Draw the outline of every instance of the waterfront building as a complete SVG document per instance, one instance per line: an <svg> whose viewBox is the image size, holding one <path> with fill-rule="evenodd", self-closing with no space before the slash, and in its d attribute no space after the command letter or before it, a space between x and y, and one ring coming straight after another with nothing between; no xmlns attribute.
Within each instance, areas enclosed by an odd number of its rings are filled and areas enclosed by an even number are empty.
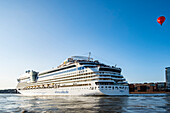
<svg viewBox="0 0 170 113"><path fill-rule="evenodd" d="M164 82L158 82L156 83L141 83L129 84L129 92L132 93L138 93L136 94L141 93L149 93L147 94L152 93L165 93L166 85L166 83Z"/></svg>
<svg viewBox="0 0 170 113"><path fill-rule="evenodd" d="M154 92L152 91L156 90L156 85L153 83L136 83L135 85L134 83L133 89L134 87L134 92ZM132 86L131 85L131 87L132 87Z"/></svg>
<svg viewBox="0 0 170 113"><path fill-rule="evenodd" d="M165 69L166 81L166 85L167 91L170 91L170 67L166 67Z"/></svg>
<svg viewBox="0 0 170 113"><path fill-rule="evenodd" d="M166 83L164 82L158 82L157 84L156 82L157 91L165 91L166 89Z"/></svg>

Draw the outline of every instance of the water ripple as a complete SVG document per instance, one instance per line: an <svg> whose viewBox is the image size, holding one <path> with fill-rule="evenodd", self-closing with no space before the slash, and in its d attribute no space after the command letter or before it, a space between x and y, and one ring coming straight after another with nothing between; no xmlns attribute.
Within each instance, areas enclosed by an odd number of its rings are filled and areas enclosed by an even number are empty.
<svg viewBox="0 0 170 113"><path fill-rule="evenodd" d="M170 100L169 95L161 95L163 96L155 95L133 95L128 97L124 97L104 96L28 96L16 95L8 94L4 95L0 94L0 112L4 113L12 113L10 112L17 113L21 113L24 109L28 113L40 113L38 112L45 113L66 113L64 112L73 113L91 113L118 112L125 112L132 113L137 112L148 113L146 112L153 113L158 112L165 113L170 112Z"/></svg>

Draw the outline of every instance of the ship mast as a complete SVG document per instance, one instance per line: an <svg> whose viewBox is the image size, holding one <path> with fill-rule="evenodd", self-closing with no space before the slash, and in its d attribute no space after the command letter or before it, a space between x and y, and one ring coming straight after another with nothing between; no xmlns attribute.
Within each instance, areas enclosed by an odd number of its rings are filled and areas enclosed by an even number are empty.
<svg viewBox="0 0 170 113"><path fill-rule="evenodd" d="M91 52L89 52L88 61L90 61Z"/></svg>

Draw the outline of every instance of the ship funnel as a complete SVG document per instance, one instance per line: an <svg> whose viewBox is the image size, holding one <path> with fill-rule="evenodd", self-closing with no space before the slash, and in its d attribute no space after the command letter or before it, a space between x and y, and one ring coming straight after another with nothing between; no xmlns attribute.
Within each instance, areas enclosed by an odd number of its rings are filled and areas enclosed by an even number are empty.
<svg viewBox="0 0 170 113"><path fill-rule="evenodd" d="M32 70L29 72L30 76L30 82L35 83L33 82L37 82L38 76L38 72L36 72Z"/></svg>

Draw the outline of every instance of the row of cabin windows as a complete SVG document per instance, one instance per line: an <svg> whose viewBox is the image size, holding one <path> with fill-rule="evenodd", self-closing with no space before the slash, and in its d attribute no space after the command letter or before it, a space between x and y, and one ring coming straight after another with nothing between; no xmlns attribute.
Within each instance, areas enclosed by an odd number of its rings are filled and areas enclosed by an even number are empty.
<svg viewBox="0 0 170 113"><path fill-rule="evenodd" d="M26 89L38 89L51 88L56 88L65 87L69 87L82 86L91 86L90 82L89 84L78 84L70 85L66 85L52 84L40 85L34 86L30 86L23 88Z"/></svg>
<svg viewBox="0 0 170 113"><path fill-rule="evenodd" d="M87 73L81 74L77 74L77 72L73 72L75 73L71 73L60 75L59 77L55 77L55 78L59 78L59 79L63 78L74 77L84 75L93 74L91 73ZM67 75L73 75L71 76L65 76ZM86 72L88 71L86 70L85 70ZM48 80L43 80L46 81ZM49 74L49 76L50 76L50 75Z"/></svg>
<svg viewBox="0 0 170 113"><path fill-rule="evenodd" d="M70 72L71 70L75 70L76 69L72 69L70 70L69 70L61 72L48 75L40 76L40 78L46 77L49 76L63 73ZM82 70L77 73L83 73L88 71L86 70ZM76 72L72 73L66 74L64 75L69 75L76 74ZM104 72L100 72L101 75L103 73L104 75ZM41 73L40 75L42 75ZM79 66L79 68L80 68L80 67ZM84 69L84 68L83 67L83 69ZM105 74L106 74L106 73L105 72Z"/></svg>
<svg viewBox="0 0 170 113"><path fill-rule="evenodd" d="M64 74L65 75L70 75L77 74L77 72L76 72L72 73ZM83 73L88 71L86 70L81 70L83 71L79 71L78 73Z"/></svg>
<svg viewBox="0 0 170 113"><path fill-rule="evenodd" d="M40 78L41 78L54 75L59 74L64 72L65 73L67 72L71 72L69 71L74 70L76 69L72 69L67 71L65 72L65 71L61 72L48 75L40 76ZM111 72L99 72L95 74L119 74L120 76L120 73L116 73L115 71L115 73ZM83 71L79 71L78 73L88 72L86 71L88 70L81 70ZM63 74L66 75L76 74L76 73L78 72L75 72L73 73ZM41 75L41 74L40 73L40 75Z"/></svg>
<svg viewBox="0 0 170 113"><path fill-rule="evenodd" d="M62 70L74 67L76 67L76 65L72 65L72 66L65 67L58 69L57 69L43 73L39 74L42 75L43 75L51 73Z"/></svg>
<svg viewBox="0 0 170 113"><path fill-rule="evenodd" d="M76 78L65 79L68 80L75 80L88 78L97 77L95 76L102 77L111 77L113 76L105 75L92 75L94 76L89 76ZM100 78L100 80L112 80L109 78ZM31 79L27 79L25 80L20 81L22 82L26 82L30 80ZM63 78L58 78L60 79L67 78L69 77L61 77ZM76 76L68 76L71 77L75 77L79 75L74 75ZM122 77L115 77L118 78L124 78ZM61 81L65 81L63 80L58 80ZM47 79L46 81L48 81Z"/></svg>
<svg viewBox="0 0 170 113"><path fill-rule="evenodd" d="M75 74L78 73L74 71L76 71L76 68L68 70L67 70L60 72L50 74L41 76L38 78L42 78L50 76L58 75L62 74L67 75ZM63 74L66 73L68 74ZM72 72L73 71L75 72ZM71 72L73 73L70 73ZM41 74L40 73L40 75L41 75Z"/></svg>
<svg viewBox="0 0 170 113"><path fill-rule="evenodd" d="M116 72L120 73L122 71L120 70L107 68L100 68L99 71L109 71Z"/></svg>
<svg viewBox="0 0 170 113"><path fill-rule="evenodd" d="M128 87L122 87L118 86L120 87L116 86L117 87L111 86L99 86L97 87L90 87L91 91L92 90L99 88L104 89L102 88L107 89L114 89L112 90L117 89L128 89Z"/></svg>
<svg viewBox="0 0 170 113"><path fill-rule="evenodd" d="M71 90L77 90L77 89L89 89L89 90L96 90L96 89L100 89L101 88L101 89L104 89L107 90L108 89L111 90L111 89L114 90L114 89L116 90L117 89L118 90L118 89L128 89L128 87L120 87L120 86L119 87L117 86L115 87L114 86L83 87L83 88L70 88ZM35 88L28 88L28 89L35 89ZM48 87L48 88L51 88L51 87ZM62 90L65 90L65 89L62 89ZM26 90L27 88L25 88ZM37 88L36 88L37 89Z"/></svg>
<svg viewBox="0 0 170 113"><path fill-rule="evenodd" d="M120 76L120 73L114 72L116 73L110 72L97 72L100 74L119 74Z"/></svg>
<svg viewBox="0 0 170 113"><path fill-rule="evenodd" d="M117 73L104 72L99 72L97 73L95 74L115 74ZM41 78L46 77L58 74L58 73L55 74L54 72L54 74L42 76L38 77ZM76 72L72 72L74 73L69 73L63 75L71 75L76 74L78 73ZM79 73L83 73L88 71L86 70L82 70L78 72ZM121 76L116 76L116 77L121 78L123 77ZM107 75L102 75L105 76L109 76ZM115 76L112 75L112 77L115 77ZM86 75L86 74L87 73L83 74ZM91 72L94 73L96 72Z"/></svg>
<svg viewBox="0 0 170 113"><path fill-rule="evenodd" d="M78 74L78 75L70 76L68 77L73 77L78 76L91 74L95 73L96 74L116 74L114 73L102 72L94 73L96 72L86 73L83 72L87 72L87 70L81 70L83 71L79 71L78 73L84 73L85 74ZM110 77L123 78L122 76L106 75L99 75L102 77ZM63 76L65 77L60 77L63 78L68 78L66 77L65 76L66 75L70 75L77 74L77 73L77 72L73 72L71 73L70 73L62 75ZM53 74L45 76L40 76L39 78L47 77L48 76L54 75L56 74ZM21 80L21 82L24 82L29 81L29 78L28 78L24 80ZM57 72L57 74L58 74L58 73Z"/></svg>
<svg viewBox="0 0 170 113"><path fill-rule="evenodd" d="M60 82L65 83L73 83L73 81L76 82L83 82L97 80L113 80L110 78L92 78L98 76L99 75L97 75L95 76L90 76L78 78L73 78L61 80L56 80L52 82L57 82L62 83ZM51 82L50 80L49 82ZM81 79L82 79L82 80L81 81ZM103 85L104 85L104 84L103 83ZM108 83L108 85L109 85L109 84Z"/></svg>
<svg viewBox="0 0 170 113"><path fill-rule="evenodd" d="M97 86L99 87L92 87L88 88L90 87L78 88L71 88L71 90L78 89L86 89L95 90L100 88L103 89L103 88L106 89L114 89L112 90L117 89L117 90L120 89L128 89L128 87L116 87L112 86L114 87L110 86L99 86L101 87Z"/></svg>
<svg viewBox="0 0 170 113"><path fill-rule="evenodd" d="M75 82L84 82L97 80L103 80L101 79L96 78L92 79L87 79L74 81ZM67 82L63 80L65 82L62 82L62 84L67 83L73 83L73 81L67 81L69 82ZM57 82L61 83L61 81L54 81Z"/></svg>
<svg viewBox="0 0 170 113"><path fill-rule="evenodd" d="M40 81L39 80L39 84L41 82L47 81L52 82L48 80L62 79L71 77L76 77L85 75L89 75L94 73L96 72L91 72L89 73L79 74L71 76L67 76L59 77L55 77L55 79L51 79ZM73 78L69 78L71 79ZM67 80L69 79L65 79Z"/></svg>
<svg viewBox="0 0 170 113"><path fill-rule="evenodd" d="M94 74L96 72L84 73L84 74L77 74L77 75L73 75L73 76L64 76L64 77L61 77L59 78L59 77L54 79L64 79L64 78L68 78L68 79L65 79L65 80L58 80L58 83L59 81L67 81L67 80L78 80L79 79L93 78L93 77L99 76L99 75L90 75L90 74ZM100 75L100 77L111 77L110 75ZM110 78L102 78L100 80L111 80ZM68 77L79 77L79 78L68 78ZM49 80L44 80L40 82L49 81ZM89 76L85 76L83 77L83 75L89 75ZM116 76L116 78L120 78L120 77L118 77ZM53 80L53 79L50 79L50 80ZM107 85L107 84L104 84ZM112 77L113 77L113 76ZM121 78L122 78L122 77Z"/></svg>

